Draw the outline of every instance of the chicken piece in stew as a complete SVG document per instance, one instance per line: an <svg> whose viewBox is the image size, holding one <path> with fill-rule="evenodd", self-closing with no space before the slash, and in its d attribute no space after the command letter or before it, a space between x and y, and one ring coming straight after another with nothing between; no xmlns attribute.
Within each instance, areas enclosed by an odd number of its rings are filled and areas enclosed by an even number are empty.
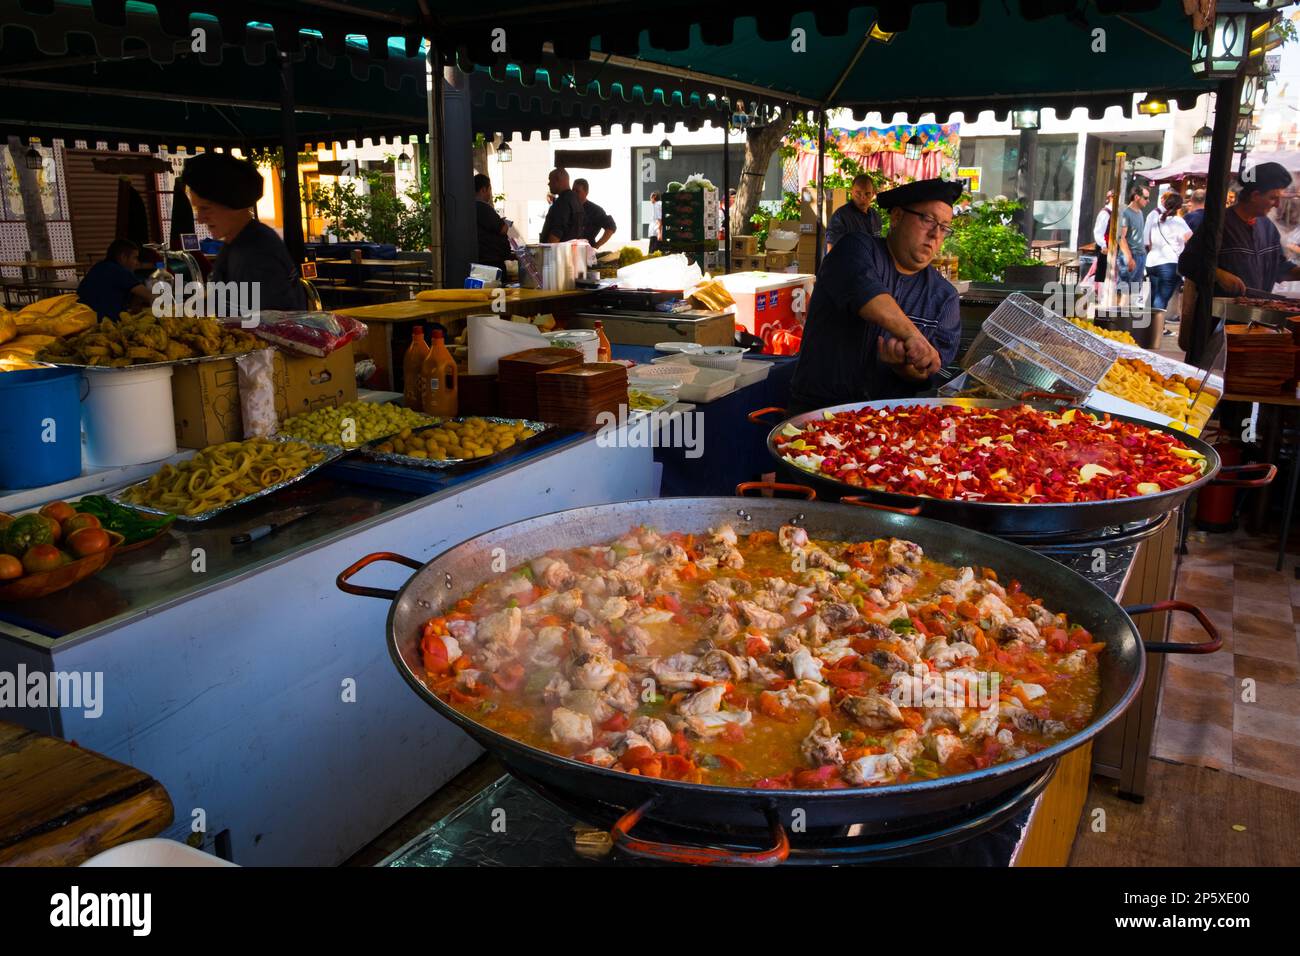
<svg viewBox="0 0 1300 956"><path fill-rule="evenodd" d="M703 535L667 534L640 526L610 544L546 553L478 588L449 612L426 622L421 638L426 685L476 722L526 744L598 766L641 775L718 785L781 789L864 787L954 775L1023 757L1083 729L1093 715L1099 691L1098 656L1105 646L1084 629L986 568L953 568L930 560L914 542L893 538L859 542L811 540L804 529L793 525L741 535L726 524Z"/></svg>

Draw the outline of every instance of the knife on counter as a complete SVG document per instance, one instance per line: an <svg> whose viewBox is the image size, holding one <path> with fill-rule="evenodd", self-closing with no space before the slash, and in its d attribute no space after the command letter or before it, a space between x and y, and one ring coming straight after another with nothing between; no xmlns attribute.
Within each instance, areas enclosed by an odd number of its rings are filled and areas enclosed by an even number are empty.
<svg viewBox="0 0 1300 956"><path fill-rule="evenodd" d="M273 532L320 510L319 507L289 509L273 516L275 520L253 527L245 532L233 535L230 540L233 545L243 545L251 543L267 536Z"/></svg>

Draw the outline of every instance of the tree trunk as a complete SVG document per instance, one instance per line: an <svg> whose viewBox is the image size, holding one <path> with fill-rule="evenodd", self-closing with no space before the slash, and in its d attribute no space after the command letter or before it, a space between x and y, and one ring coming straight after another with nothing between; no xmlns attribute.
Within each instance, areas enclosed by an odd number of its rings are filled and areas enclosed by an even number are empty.
<svg viewBox="0 0 1300 956"><path fill-rule="evenodd" d="M780 146L794 119L793 109L786 108L769 124L756 130L747 130L746 135L744 166L739 179L735 207L731 212L730 231L733 236L750 233L748 225L750 217L757 211L762 194L765 175L773 155Z"/></svg>
<svg viewBox="0 0 1300 956"><path fill-rule="evenodd" d="M22 201L29 246L33 258L48 260L53 258L52 249L37 172L28 168L26 164L26 147L17 136L8 136L9 152L18 176L20 197ZM34 277L42 281L52 279L53 273L48 270L34 270Z"/></svg>

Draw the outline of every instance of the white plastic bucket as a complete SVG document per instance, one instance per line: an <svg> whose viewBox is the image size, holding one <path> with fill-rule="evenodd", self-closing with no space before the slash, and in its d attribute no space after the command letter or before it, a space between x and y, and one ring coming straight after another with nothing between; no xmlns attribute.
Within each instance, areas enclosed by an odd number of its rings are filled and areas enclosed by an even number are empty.
<svg viewBox="0 0 1300 956"><path fill-rule="evenodd" d="M553 346L576 349L582 351L584 358L584 362L593 363L598 360L599 348L599 336L594 330L575 329L543 333Z"/></svg>
<svg viewBox="0 0 1300 956"><path fill-rule="evenodd" d="M172 367L141 369L89 370L84 373L88 387L82 406L82 423L86 438L86 463L92 466L117 466L146 463L169 457L177 452L171 384Z"/></svg>

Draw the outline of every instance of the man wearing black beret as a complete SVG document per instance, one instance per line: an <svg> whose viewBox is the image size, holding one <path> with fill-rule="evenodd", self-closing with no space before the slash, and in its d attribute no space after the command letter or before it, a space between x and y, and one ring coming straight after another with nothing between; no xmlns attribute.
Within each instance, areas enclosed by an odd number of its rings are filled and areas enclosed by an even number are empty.
<svg viewBox="0 0 1300 956"><path fill-rule="evenodd" d="M208 281L256 283L260 308L276 310L301 310L307 307L298 269L281 237L267 225L254 219L253 208L264 191L262 177L253 163L229 155L207 152L188 159L181 176L197 223L205 224L215 238L222 240L223 246L215 262Z"/></svg>
<svg viewBox="0 0 1300 956"><path fill-rule="evenodd" d="M959 298L956 289L930 265L951 229L953 206L962 193L961 183L932 178L908 184L880 194L877 205L889 211L890 231L886 238L853 232L837 241L822 263L811 300L798 362L791 385L791 407L795 411L860 401L909 397L928 387L929 377L955 358L960 338Z"/></svg>
<svg viewBox="0 0 1300 956"><path fill-rule="evenodd" d="M1293 178L1283 165L1275 162L1266 162L1243 170L1240 176L1236 203L1225 213L1220 249L1217 261L1215 296L1239 296L1248 294L1248 290L1271 292L1275 283L1300 278L1300 266L1286 259L1278 230L1267 214L1278 204ZM1204 259L1204 232L1198 229L1188 242L1178 262L1179 273L1193 282L1199 281Z"/></svg>

